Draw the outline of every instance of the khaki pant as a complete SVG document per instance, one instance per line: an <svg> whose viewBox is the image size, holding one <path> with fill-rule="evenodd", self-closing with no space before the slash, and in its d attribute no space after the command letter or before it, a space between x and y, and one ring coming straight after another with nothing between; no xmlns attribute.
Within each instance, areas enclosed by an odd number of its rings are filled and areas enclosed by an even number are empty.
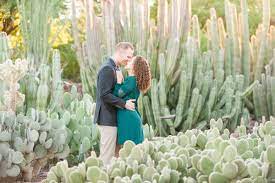
<svg viewBox="0 0 275 183"><path fill-rule="evenodd" d="M101 136L100 141L100 154L99 158L103 161L105 167L106 166L110 163L110 161L115 155L116 146L117 136L117 127L98 125Z"/></svg>

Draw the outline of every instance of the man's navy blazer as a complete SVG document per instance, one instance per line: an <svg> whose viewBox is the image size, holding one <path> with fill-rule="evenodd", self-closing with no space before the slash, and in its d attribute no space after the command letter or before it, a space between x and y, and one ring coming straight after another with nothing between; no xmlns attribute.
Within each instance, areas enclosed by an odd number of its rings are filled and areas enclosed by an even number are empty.
<svg viewBox="0 0 275 183"><path fill-rule="evenodd" d="M116 83L117 83L116 71L118 68L112 58L108 58L106 62L101 66L97 75L97 79L96 100L96 108L94 118L94 123L97 123L98 125L111 126L117 126L117 108L125 108L125 104L126 102L122 99L112 94L114 88Z"/></svg>

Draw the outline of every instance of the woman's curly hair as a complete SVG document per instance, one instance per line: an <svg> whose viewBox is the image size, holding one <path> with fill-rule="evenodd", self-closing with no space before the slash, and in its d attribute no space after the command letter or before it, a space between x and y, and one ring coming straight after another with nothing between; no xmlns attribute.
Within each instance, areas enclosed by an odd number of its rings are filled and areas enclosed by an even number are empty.
<svg viewBox="0 0 275 183"><path fill-rule="evenodd" d="M136 56L134 59L133 64L133 71L137 79L137 83L139 90L143 93L144 93L150 88L151 84L151 74L150 67L148 62L144 57L140 56Z"/></svg>

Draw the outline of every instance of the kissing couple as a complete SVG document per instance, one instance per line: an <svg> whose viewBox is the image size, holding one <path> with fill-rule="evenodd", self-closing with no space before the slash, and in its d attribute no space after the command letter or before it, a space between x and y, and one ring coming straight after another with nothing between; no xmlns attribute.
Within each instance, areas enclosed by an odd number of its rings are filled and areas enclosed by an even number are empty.
<svg viewBox="0 0 275 183"><path fill-rule="evenodd" d="M120 42L115 47L113 55L106 60L100 68L97 75L96 106L94 121L98 125L100 133L100 158L106 167L109 164L112 157L117 156L119 150L126 140L130 140L136 144L142 143L144 141L143 124L138 108L137 103L140 93L145 93L150 88L151 80L151 75L149 63L143 56L134 56L134 48L132 44L128 42ZM128 71L128 76L124 78L120 67L124 67Z"/></svg>

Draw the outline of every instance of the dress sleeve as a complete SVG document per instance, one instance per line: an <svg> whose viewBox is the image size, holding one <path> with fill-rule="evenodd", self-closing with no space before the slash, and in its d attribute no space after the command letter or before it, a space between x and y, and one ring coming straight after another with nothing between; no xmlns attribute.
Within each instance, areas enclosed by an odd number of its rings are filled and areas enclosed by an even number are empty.
<svg viewBox="0 0 275 183"><path fill-rule="evenodd" d="M133 78L126 78L124 82L121 84L116 83L118 84L116 84L114 89L113 94L118 97L122 98L126 96L135 89L136 85L135 79Z"/></svg>

